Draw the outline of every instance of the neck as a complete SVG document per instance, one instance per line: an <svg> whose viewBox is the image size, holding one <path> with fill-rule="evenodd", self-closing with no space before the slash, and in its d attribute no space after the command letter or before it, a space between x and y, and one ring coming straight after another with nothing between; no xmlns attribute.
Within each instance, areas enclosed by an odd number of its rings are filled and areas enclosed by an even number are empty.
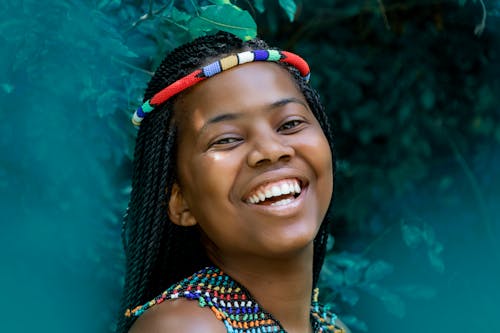
<svg viewBox="0 0 500 333"><path fill-rule="evenodd" d="M292 257L277 259L249 257L242 258L223 255L224 260L219 260L212 258L213 262L234 279L244 286L261 306L282 324L285 330L290 333L299 332L312 332L310 321L310 309L312 293L313 267L313 243Z"/></svg>

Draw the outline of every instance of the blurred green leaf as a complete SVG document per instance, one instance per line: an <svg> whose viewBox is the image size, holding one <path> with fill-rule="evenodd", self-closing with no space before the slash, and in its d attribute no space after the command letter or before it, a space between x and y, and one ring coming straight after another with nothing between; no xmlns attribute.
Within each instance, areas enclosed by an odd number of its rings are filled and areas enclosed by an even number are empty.
<svg viewBox="0 0 500 333"><path fill-rule="evenodd" d="M393 314L400 318L404 317L406 313L406 307L404 303L401 298L397 295L389 292L385 292L381 297L382 301L388 312Z"/></svg>
<svg viewBox="0 0 500 333"><path fill-rule="evenodd" d="M291 23L292 22L293 22L295 15L297 7L294 0L279 0L279 3L280 5L286 13Z"/></svg>
<svg viewBox="0 0 500 333"><path fill-rule="evenodd" d="M101 10L105 9L106 10L113 10L117 9L122 5L122 1L120 0L101 0L99 1L98 2L98 8Z"/></svg>
<svg viewBox="0 0 500 333"><path fill-rule="evenodd" d="M176 7L173 7L170 15L171 19L179 23L184 22L188 22L193 17L186 12L178 10Z"/></svg>
<svg viewBox="0 0 500 333"><path fill-rule="evenodd" d="M248 12L244 11L233 5L223 5L221 6L213 5L200 7L199 14L191 19L188 24L189 31L193 39L194 38L204 35L209 32L219 30L226 31L234 34L245 40L246 40L256 37L256 24L255 22Z"/></svg>
<svg viewBox="0 0 500 333"><path fill-rule="evenodd" d="M365 280L372 282L378 281L383 279L385 277L393 272L393 267L387 263L381 260L378 260L369 265L365 273Z"/></svg>
<svg viewBox="0 0 500 333"><path fill-rule="evenodd" d="M263 13L265 9L264 4L264 0L254 0L254 5L258 12Z"/></svg>
<svg viewBox="0 0 500 333"><path fill-rule="evenodd" d="M342 316L342 320L344 324L348 327L349 327L352 332L358 331L362 332L366 332L368 331L368 327L366 323L355 316L346 314Z"/></svg>
<svg viewBox="0 0 500 333"><path fill-rule="evenodd" d="M359 295L355 290L347 288L342 288L344 289L341 289L340 293L342 300L352 306L356 304L359 300Z"/></svg>
<svg viewBox="0 0 500 333"><path fill-rule="evenodd" d="M345 283L348 285L356 285L361 281L362 275L361 269L362 268L357 265L351 265L347 266L344 272L345 279Z"/></svg>
<svg viewBox="0 0 500 333"><path fill-rule="evenodd" d="M231 1L229 0L208 0L212 3L216 5L231 5Z"/></svg>
<svg viewBox="0 0 500 333"><path fill-rule="evenodd" d="M398 287L394 288L400 293L403 294L407 297L415 299L431 299L436 296L436 290L433 288L428 286L418 285L410 285L402 287Z"/></svg>
<svg viewBox="0 0 500 333"><path fill-rule="evenodd" d="M418 227L411 225L406 224L402 224L401 229L402 227L402 231L403 239L407 246L414 248L419 245L423 240L422 232Z"/></svg>

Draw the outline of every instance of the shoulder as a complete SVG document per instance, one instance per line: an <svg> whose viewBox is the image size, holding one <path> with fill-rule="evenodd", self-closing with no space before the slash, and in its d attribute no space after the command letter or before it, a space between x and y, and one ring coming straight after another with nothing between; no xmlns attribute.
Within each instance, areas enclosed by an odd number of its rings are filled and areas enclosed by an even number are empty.
<svg viewBox="0 0 500 333"><path fill-rule="evenodd" d="M202 308L198 304L198 302L180 298L180 299L166 301L151 308L146 311L139 317L131 328L129 333L197 333L201 332L212 333L225 333L227 332L223 323L217 319L214 313L207 307Z"/></svg>

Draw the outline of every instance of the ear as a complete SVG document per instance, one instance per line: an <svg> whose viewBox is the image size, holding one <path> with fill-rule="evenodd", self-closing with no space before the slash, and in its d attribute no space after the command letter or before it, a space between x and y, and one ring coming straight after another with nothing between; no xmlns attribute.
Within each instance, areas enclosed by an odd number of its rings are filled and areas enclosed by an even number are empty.
<svg viewBox="0 0 500 333"><path fill-rule="evenodd" d="M175 224L181 226L193 226L197 224L196 220L191 213L180 187L176 182L172 188L171 194L168 206L168 214L171 221Z"/></svg>

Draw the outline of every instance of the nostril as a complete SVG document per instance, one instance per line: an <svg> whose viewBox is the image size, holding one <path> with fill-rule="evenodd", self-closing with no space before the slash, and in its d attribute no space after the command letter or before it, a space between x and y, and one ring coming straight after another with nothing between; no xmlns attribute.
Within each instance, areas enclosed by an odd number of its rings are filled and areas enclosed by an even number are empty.
<svg viewBox="0 0 500 333"><path fill-rule="evenodd" d="M263 135L260 139L255 141L255 144L252 149L248 156L248 161L249 165L254 166L260 166L273 163L280 162L287 162L293 157L294 153L294 148L284 142L273 137L268 137Z"/></svg>
<svg viewBox="0 0 500 333"><path fill-rule="evenodd" d="M272 160L266 158L264 159L258 160L255 164L255 166L260 166L270 163L271 161Z"/></svg>
<svg viewBox="0 0 500 333"><path fill-rule="evenodd" d="M289 161L291 159L291 155L287 154L281 156L280 155L279 160L284 161Z"/></svg>

